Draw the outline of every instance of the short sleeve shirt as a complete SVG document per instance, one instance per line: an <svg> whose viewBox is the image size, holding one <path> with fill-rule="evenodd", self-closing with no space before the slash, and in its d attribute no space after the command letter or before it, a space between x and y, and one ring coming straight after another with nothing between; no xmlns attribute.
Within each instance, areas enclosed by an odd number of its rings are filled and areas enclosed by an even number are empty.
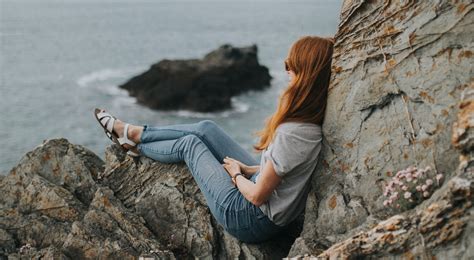
<svg viewBox="0 0 474 260"><path fill-rule="evenodd" d="M275 224L282 226L286 225L299 215L304 209L310 185L310 179L317 163L317 158L321 149L322 133L321 126L316 124L296 122L286 122L279 125L276 130L275 136L272 142L263 152L261 156L260 171L269 159L273 164L276 174L283 178L281 182L272 193L269 198L260 208ZM258 175L255 180L258 181Z"/></svg>

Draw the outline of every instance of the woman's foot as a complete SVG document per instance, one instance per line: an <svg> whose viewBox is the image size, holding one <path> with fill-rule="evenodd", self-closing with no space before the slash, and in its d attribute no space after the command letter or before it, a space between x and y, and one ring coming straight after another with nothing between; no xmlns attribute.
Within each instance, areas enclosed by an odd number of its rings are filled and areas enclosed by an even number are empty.
<svg viewBox="0 0 474 260"><path fill-rule="evenodd" d="M137 144L140 143L141 137L141 135L143 131L143 126L138 126L130 124L128 128L128 136L127 134L128 139L129 139ZM118 137L123 137L124 135L124 128L125 124L122 120L116 119L115 124L114 122L113 130ZM124 148L133 152L137 154L139 154L139 152L136 146L132 146L126 143L122 145Z"/></svg>

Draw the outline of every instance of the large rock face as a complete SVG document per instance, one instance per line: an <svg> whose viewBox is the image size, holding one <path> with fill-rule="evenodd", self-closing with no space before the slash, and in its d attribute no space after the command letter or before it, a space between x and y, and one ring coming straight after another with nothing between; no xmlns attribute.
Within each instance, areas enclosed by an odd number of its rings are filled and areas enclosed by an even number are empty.
<svg viewBox="0 0 474 260"><path fill-rule="evenodd" d="M447 175L447 179L455 175L461 150L456 150L451 140L453 123L459 110L458 103L468 92L474 90L472 57L474 28L473 5L470 1L344 1L333 59L333 75L329 94L327 111L323 129L324 136L320 162L312 180L313 192L308 200L303 233L293 247L291 255L308 253L316 255L329 246L396 213L383 206L382 188L394 173L411 165L421 167L430 166L438 172ZM472 126L472 109L470 122ZM472 151L472 144L468 150Z"/></svg>
<svg viewBox="0 0 474 260"><path fill-rule="evenodd" d="M173 109L184 109L205 112L227 109L231 107L231 97L249 90L261 90L269 87L271 77L267 68L258 63L256 45L239 48L226 44L207 54L202 60L197 59L183 60L163 60L151 66L149 70L140 75L134 77L119 87L128 90L130 95L136 97L138 102L154 109L168 110Z"/></svg>

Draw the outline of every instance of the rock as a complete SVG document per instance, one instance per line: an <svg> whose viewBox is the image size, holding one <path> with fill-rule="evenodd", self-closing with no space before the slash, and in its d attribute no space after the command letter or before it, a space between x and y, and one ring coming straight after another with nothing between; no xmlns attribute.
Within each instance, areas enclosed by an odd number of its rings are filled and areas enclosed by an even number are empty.
<svg viewBox="0 0 474 260"><path fill-rule="evenodd" d="M151 66L149 70L130 79L119 87L128 90L130 95L136 97L138 103L142 104L154 109L168 110L183 109L204 112L223 110L231 107L231 97L249 90L262 90L269 86L271 77L267 68L258 63L256 45L239 48L226 44L205 55L204 59L176 60L165 59Z"/></svg>
<svg viewBox="0 0 474 260"><path fill-rule="evenodd" d="M173 254L165 249L145 226L139 217L127 211L114 196L112 191L106 187L101 187L95 181L99 171L103 171L104 165L101 159L84 147L71 144L65 139L53 139L45 142L32 151L27 153L13 169L0 182L0 239L0 256L20 259L42 257L58 259L125 258L137 257L143 254L148 254L153 250L152 255L163 258L174 258Z"/></svg>
<svg viewBox="0 0 474 260"><path fill-rule="evenodd" d="M48 140L24 156L8 175L0 179L0 233L0 257L19 258L33 258L48 257L56 259L129 259L144 256L157 259L189 258L220 259L239 258L268 259L281 258L287 255L291 245L301 231L303 219L299 217L282 236L261 244L248 244L242 243L224 231L211 215L204 198L185 164L163 164L144 157L139 158L138 165L116 145L107 146L105 163L92 152L81 146L72 144L63 138Z"/></svg>
<svg viewBox="0 0 474 260"><path fill-rule="evenodd" d="M360 233L344 241L335 244L319 255L317 259L343 259L360 257L378 259L386 258L395 259L415 258L456 259L471 259L474 255L474 244L472 238L474 223L472 203L474 199L474 183L472 178L466 180L464 171L457 177L452 178L442 189L437 192L437 198L429 204L425 203L416 210L410 211L402 215L396 215L379 223L371 229ZM474 171L474 167L465 170Z"/></svg>
<svg viewBox="0 0 474 260"><path fill-rule="evenodd" d="M343 5L340 25L337 33L333 61L333 71L325 120L323 126L323 144L319 163L312 182L315 203L308 202L306 210L306 222L314 227L304 229L301 238L310 249L311 254L315 255L326 248L312 241L329 241L334 244L348 237L348 233L371 220L384 219L400 212L389 210L383 206L382 188L394 173L411 165L422 167L430 166L439 173L444 173L447 180L455 173L460 153L451 142L451 128L456 118L457 104L461 97L473 89L473 63L472 54L474 29L471 25L473 21L473 4L469 1L395 1L387 3L380 1L347 1ZM466 139L462 131L456 138L461 146L472 150L472 139ZM472 115L472 103L464 103L470 110L459 125L465 124Z"/></svg>
<svg viewBox="0 0 474 260"><path fill-rule="evenodd" d="M474 154L471 146L474 135L473 129L474 125L472 103L474 103L474 92L472 88L461 95L461 100L457 106L458 111L456 120L453 124L451 140L460 153L459 165L452 178L433 194L433 196L419 205L414 209L396 215L365 228L356 234L351 230L351 235L346 239L333 245L325 251L316 251L305 246L306 239L297 238L289 255L297 259L315 258L320 259L350 259L354 258L385 259L474 259L474 210L473 206L474 198Z"/></svg>

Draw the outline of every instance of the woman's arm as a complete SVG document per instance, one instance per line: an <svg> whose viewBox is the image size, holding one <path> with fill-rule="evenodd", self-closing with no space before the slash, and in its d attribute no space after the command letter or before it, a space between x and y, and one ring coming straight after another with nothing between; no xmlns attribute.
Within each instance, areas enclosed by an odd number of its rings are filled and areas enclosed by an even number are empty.
<svg viewBox="0 0 474 260"><path fill-rule="evenodd" d="M254 175L255 173L259 171L260 167L261 166L258 165L254 166L247 166L244 171L245 175L250 176Z"/></svg>
<svg viewBox="0 0 474 260"><path fill-rule="evenodd" d="M275 188L277 187L281 180L281 177L277 175L274 169L272 162L269 159L264 166L263 171L260 172L260 176L257 183L253 183L253 182L241 176L236 176L235 183L237 187L246 199L256 206L259 206L266 202ZM229 172L232 178L237 172Z"/></svg>

